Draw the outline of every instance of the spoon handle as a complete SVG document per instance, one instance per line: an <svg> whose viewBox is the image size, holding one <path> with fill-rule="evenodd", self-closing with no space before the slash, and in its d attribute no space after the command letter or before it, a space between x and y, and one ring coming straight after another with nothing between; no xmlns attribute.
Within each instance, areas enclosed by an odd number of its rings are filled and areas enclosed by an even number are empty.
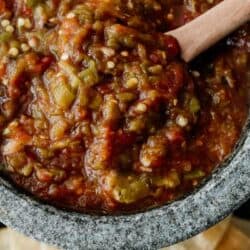
<svg viewBox="0 0 250 250"><path fill-rule="evenodd" d="M191 61L191 60L227 35L233 31L241 25L250 20L250 0L225 0L220 3L211 9L192 21L185 25L181 27L166 33L167 35L171 35L175 37L179 42L180 46L182 50L182 58L187 62Z"/></svg>

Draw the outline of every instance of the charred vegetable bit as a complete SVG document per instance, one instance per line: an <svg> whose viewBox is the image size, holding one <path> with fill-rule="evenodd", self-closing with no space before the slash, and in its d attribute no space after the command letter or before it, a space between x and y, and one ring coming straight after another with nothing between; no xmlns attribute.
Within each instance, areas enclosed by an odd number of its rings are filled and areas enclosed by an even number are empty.
<svg viewBox="0 0 250 250"><path fill-rule="evenodd" d="M109 214L142 210L170 202L193 190L231 152L240 134L248 113L249 48L250 30L249 24L245 25L219 45L190 64L186 64L179 58L180 48L175 38L163 34L165 32L183 25L221 1L195 0L55 0L0 0L0 131L1 135L0 156L1 160L0 173L20 187L42 200L63 208L67 208L83 212L90 211Z"/></svg>

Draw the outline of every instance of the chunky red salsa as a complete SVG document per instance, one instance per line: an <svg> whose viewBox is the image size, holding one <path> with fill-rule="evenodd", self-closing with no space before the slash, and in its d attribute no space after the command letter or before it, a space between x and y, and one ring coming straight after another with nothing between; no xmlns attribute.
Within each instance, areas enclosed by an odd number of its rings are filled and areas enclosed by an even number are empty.
<svg viewBox="0 0 250 250"><path fill-rule="evenodd" d="M195 188L232 150L239 137L248 113L248 95L250 36L250 24L246 25L190 64L186 64L179 58L180 50L177 40L163 33L186 23L219 2L218 0L37 0L0 0L0 121L1 143L0 154L2 174L11 180L14 184L38 198L60 207L81 211L94 211L100 213L130 212L160 205L174 200Z"/></svg>

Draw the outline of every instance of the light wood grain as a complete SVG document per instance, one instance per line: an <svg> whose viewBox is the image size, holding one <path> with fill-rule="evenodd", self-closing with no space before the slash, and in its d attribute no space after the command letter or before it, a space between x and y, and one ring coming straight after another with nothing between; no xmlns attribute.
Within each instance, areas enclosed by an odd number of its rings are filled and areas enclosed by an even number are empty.
<svg viewBox="0 0 250 250"><path fill-rule="evenodd" d="M188 62L223 38L241 25L250 20L250 0L225 0L202 15L185 25L177 29L171 31L167 33L173 36L178 40L182 50L182 58L187 62Z"/></svg>
<svg viewBox="0 0 250 250"><path fill-rule="evenodd" d="M225 234L230 225L230 221L231 219L230 217L215 226L200 234L190 239L172 246L162 249L160 250L215 250Z"/></svg>
<svg viewBox="0 0 250 250"><path fill-rule="evenodd" d="M59 250L59 249L49 246L43 243L41 243L37 241L27 237L15 231L8 228L4 229L0 229L0 250Z"/></svg>
<svg viewBox="0 0 250 250"><path fill-rule="evenodd" d="M228 232L226 234L223 238L216 250L249 250L250 248L250 240L248 237L235 227L231 225L229 228Z"/></svg>

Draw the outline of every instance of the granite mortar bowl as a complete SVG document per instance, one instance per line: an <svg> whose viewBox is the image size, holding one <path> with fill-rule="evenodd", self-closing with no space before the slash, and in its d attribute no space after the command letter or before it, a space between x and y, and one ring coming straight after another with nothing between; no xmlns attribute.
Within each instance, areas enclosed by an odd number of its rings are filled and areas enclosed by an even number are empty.
<svg viewBox="0 0 250 250"><path fill-rule="evenodd" d="M26 234L36 239L59 247L66 250L95 249L158 249L175 243L188 238L211 226L228 215L250 197L250 116L249 116L239 141L235 147L234 151L214 173L203 183L201 187L189 195L179 200L167 205L144 212L135 214L116 216L106 216L88 215L65 211L53 207L39 202L18 190L5 180L0 177L0 221L6 225Z"/></svg>
<svg viewBox="0 0 250 250"><path fill-rule="evenodd" d="M240 138L233 151L224 161L195 191L176 201L166 205L143 212L133 214L112 216L104 215L99 216L66 211L43 203L16 188L9 182L0 176L0 221L6 225L33 238L46 243L57 246L62 249L69 250L98 249L102 250L121 249L157 249L171 245L195 235L213 225L227 216L239 207L243 203L250 198L250 112Z"/></svg>

